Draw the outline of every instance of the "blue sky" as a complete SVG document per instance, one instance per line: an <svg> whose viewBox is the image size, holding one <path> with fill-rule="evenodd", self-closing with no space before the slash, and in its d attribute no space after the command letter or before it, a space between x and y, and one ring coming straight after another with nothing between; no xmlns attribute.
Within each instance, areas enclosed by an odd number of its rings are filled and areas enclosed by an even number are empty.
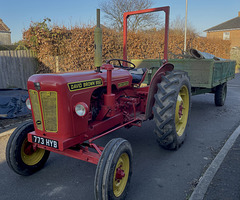
<svg viewBox="0 0 240 200"><path fill-rule="evenodd" d="M25 0L21 1L17 0L0 0L0 17L7 25L11 29L12 35L12 43L22 39L22 34L23 30L28 28L31 21L36 22L42 21L43 19L47 17L51 19L53 23L60 25L71 26L84 24L95 23L96 9L99 8L99 4L105 0L70 0L66 1L60 0L43 0L39 1L29 0ZM240 0L188 0L188 20L191 24L198 32L199 34L204 36L203 30L204 30L233 18L237 17L240 10ZM180 16L185 17L185 0L153 0L153 7L170 6L170 20L173 20ZM101 22L103 25L105 20L101 12Z"/></svg>

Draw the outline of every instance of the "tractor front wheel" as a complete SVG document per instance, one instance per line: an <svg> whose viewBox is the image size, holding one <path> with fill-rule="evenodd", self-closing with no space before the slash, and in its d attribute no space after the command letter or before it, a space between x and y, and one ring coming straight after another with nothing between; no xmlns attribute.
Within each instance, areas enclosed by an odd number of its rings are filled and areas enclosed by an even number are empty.
<svg viewBox="0 0 240 200"><path fill-rule="evenodd" d="M125 199L129 185L132 172L132 149L130 143L126 140L119 138L117 138L112 140L108 143L104 149L100 158L98 164L96 171L94 184L95 188L95 199L99 200L108 199L113 199L120 200Z"/></svg>
<svg viewBox="0 0 240 200"><path fill-rule="evenodd" d="M9 166L13 171L21 175L27 176L30 175L39 170L43 167L49 156L50 152L46 150L38 148L28 141L27 138L28 133L34 131L34 126L32 122L27 122L20 126L13 132L8 141L6 149L6 159Z"/></svg>
<svg viewBox="0 0 240 200"><path fill-rule="evenodd" d="M186 128L188 121L190 109L191 95L191 88L189 78L186 72L180 71L174 71L170 72L167 72L165 76L162 76L162 81L158 85L158 90L154 97L155 97L155 103L153 109L155 125L154 131L157 135L159 144L166 149L175 150L179 148L184 141L186 134Z"/></svg>

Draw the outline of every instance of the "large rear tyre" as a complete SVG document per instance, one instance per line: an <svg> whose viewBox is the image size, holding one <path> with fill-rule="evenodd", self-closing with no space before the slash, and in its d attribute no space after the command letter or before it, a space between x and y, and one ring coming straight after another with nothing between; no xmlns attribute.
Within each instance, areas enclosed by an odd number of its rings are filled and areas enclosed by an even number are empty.
<svg viewBox="0 0 240 200"><path fill-rule="evenodd" d="M103 151L98 163L95 176L94 187L95 187L94 191L96 200L120 200L125 199L129 185L132 172L132 149L130 144L128 141L121 138L117 138L110 141L106 146Z"/></svg>
<svg viewBox="0 0 240 200"><path fill-rule="evenodd" d="M186 134L186 128L188 121L190 111L191 93L191 88L189 78L186 72L180 71L174 71L170 72L167 72L165 76L162 76L162 81L158 85L158 90L154 97L155 97L155 103L153 109L155 125L154 131L157 136L159 144L166 149L175 150L179 148L184 141Z"/></svg>
<svg viewBox="0 0 240 200"><path fill-rule="evenodd" d="M6 159L9 166L12 170L18 174L26 176L30 175L41 169L43 167L49 156L50 152L46 150L38 148L28 141L27 138L28 133L34 131L34 127L33 122L27 122L20 126L13 132L8 141L6 149Z"/></svg>
<svg viewBox="0 0 240 200"><path fill-rule="evenodd" d="M215 95L215 105L218 106L223 106L225 102L227 93L227 84L226 82L222 84L217 86L216 88Z"/></svg>

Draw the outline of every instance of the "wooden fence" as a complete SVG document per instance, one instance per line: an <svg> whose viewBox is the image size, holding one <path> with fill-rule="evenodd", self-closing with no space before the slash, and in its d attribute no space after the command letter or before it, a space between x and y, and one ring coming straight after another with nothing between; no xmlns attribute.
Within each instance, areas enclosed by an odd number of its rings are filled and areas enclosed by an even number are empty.
<svg viewBox="0 0 240 200"><path fill-rule="evenodd" d="M0 51L0 88L18 88L27 89L27 82L28 78L36 72L38 66L38 62L36 58L35 54L30 51L24 50L19 50L15 51Z"/></svg>

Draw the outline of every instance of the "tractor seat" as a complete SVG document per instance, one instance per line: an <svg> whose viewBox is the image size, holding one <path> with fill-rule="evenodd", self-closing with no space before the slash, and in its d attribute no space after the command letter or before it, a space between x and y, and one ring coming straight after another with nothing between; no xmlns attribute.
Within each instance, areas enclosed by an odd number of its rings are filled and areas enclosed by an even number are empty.
<svg viewBox="0 0 240 200"><path fill-rule="evenodd" d="M147 70L146 68L138 68L130 70L129 71L130 73L133 79L132 78L132 83L135 84L136 84L140 83L143 77Z"/></svg>

